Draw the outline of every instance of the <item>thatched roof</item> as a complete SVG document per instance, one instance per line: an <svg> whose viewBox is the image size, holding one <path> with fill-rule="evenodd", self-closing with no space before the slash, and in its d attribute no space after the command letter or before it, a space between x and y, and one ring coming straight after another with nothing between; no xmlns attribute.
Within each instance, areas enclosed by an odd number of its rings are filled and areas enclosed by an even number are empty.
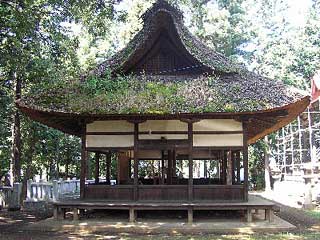
<svg viewBox="0 0 320 240"><path fill-rule="evenodd" d="M261 119L252 120L251 137L252 141L289 122L309 104L309 97L294 88L290 88L279 81L269 79L253 73L234 63L224 56L207 47L198 39L189 32L183 24L183 17L180 11L163 0L159 0L142 16L144 23L143 28L129 43L124 49L98 66L77 82L72 84L50 86L46 89L41 88L41 92L32 93L18 101L17 106L36 120L73 134L80 134L81 121L85 119L97 119L157 118L176 118L197 116L210 118L219 117L226 117L230 118L256 116Z"/></svg>

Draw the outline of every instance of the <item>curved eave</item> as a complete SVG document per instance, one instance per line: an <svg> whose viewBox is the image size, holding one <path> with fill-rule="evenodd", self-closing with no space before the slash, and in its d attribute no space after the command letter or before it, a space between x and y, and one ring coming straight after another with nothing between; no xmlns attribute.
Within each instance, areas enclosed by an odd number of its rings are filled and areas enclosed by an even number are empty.
<svg viewBox="0 0 320 240"><path fill-rule="evenodd" d="M240 112L232 113L228 112L206 113L192 113L170 114L165 115L147 114L84 114L59 112L33 108L24 104L22 101L17 101L16 104L18 108L32 119L48 126L59 130L66 133L78 136L82 136L84 124L90 122L100 120L146 120L179 119L210 119L219 118L234 119L240 121L248 121L248 143L251 144L255 142L259 139L279 129L292 121L302 112L306 109L310 102L310 97L306 96L298 101L284 106L262 111L250 112Z"/></svg>

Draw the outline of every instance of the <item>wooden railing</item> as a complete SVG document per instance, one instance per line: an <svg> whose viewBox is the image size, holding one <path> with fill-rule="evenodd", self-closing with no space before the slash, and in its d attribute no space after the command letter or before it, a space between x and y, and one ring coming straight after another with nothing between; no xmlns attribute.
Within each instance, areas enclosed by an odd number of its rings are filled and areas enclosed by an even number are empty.
<svg viewBox="0 0 320 240"><path fill-rule="evenodd" d="M244 185L193 185L193 197L194 201L244 201ZM138 185L138 201L188 201L188 185ZM90 199L100 199L122 201L133 201L134 189L134 185L116 185L112 186L108 185L87 185L85 191L85 198Z"/></svg>

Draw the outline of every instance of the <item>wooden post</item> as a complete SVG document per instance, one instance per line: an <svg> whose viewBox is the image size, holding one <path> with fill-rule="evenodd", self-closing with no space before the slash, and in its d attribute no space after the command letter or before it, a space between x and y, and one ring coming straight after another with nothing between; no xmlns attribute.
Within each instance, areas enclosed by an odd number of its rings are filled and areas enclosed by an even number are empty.
<svg viewBox="0 0 320 240"><path fill-rule="evenodd" d="M236 158L237 172L237 183L239 184L241 182L240 175L240 152L239 150L236 154Z"/></svg>
<svg viewBox="0 0 320 240"><path fill-rule="evenodd" d="M79 220L78 208L77 210L77 208L73 208L73 221L75 221Z"/></svg>
<svg viewBox="0 0 320 240"><path fill-rule="evenodd" d="M176 177L176 164L177 166L176 161L176 150L173 150L172 153L173 166L172 171L172 176Z"/></svg>
<svg viewBox="0 0 320 240"><path fill-rule="evenodd" d="M106 183L109 184L110 184L111 167L111 160L112 154L110 150L107 154L106 152Z"/></svg>
<svg viewBox="0 0 320 240"><path fill-rule="evenodd" d="M137 201L138 201L138 166L139 162L138 155L138 141L139 127L139 123L134 123L134 200Z"/></svg>
<svg viewBox="0 0 320 240"><path fill-rule="evenodd" d="M247 123L245 120L242 125L243 127L243 158L244 176L244 201L248 201L248 145L247 134L248 136L247 129Z"/></svg>
<svg viewBox="0 0 320 240"><path fill-rule="evenodd" d="M163 186L165 182L165 174L164 167L165 163L164 154L164 150L162 150L161 153L161 182Z"/></svg>
<svg viewBox="0 0 320 240"><path fill-rule="evenodd" d="M129 221L130 223L134 223L136 220L136 213L135 209L131 207L129 210Z"/></svg>
<svg viewBox="0 0 320 240"><path fill-rule="evenodd" d="M85 126L82 137L81 138L81 162L80 179L80 198L83 199L85 198L85 182L87 166L86 167L87 162L86 141L86 128Z"/></svg>
<svg viewBox="0 0 320 240"><path fill-rule="evenodd" d="M227 162L226 155L224 150L221 151L222 163L222 182L225 186L227 180L226 177L227 177L226 174Z"/></svg>
<svg viewBox="0 0 320 240"><path fill-rule="evenodd" d="M99 184L99 172L100 168L99 167L100 157L100 153L96 152L95 155L95 184Z"/></svg>
<svg viewBox="0 0 320 240"><path fill-rule="evenodd" d="M272 222L274 221L274 213L273 209L266 209L265 212L265 220L269 220L267 221Z"/></svg>
<svg viewBox="0 0 320 240"><path fill-rule="evenodd" d="M193 210L190 206L188 209L188 224L192 224L193 222Z"/></svg>
<svg viewBox="0 0 320 240"><path fill-rule="evenodd" d="M252 210L251 209L247 209L246 212L247 223L248 222L252 222Z"/></svg>
<svg viewBox="0 0 320 240"><path fill-rule="evenodd" d="M189 201L193 201L193 122L188 122L188 133L189 147L188 151L189 165L189 173L188 190L188 197Z"/></svg>
<svg viewBox="0 0 320 240"><path fill-rule="evenodd" d="M232 163L232 153L230 149L227 153L227 185L232 185L232 175L233 177L232 168L233 170Z"/></svg>
<svg viewBox="0 0 320 240"><path fill-rule="evenodd" d="M90 167L91 163L91 153L92 152L88 151L86 153L86 175L85 175L87 180L90 179L90 180L92 179L91 170L91 165Z"/></svg>
<svg viewBox="0 0 320 240"><path fill-rule="evenodd" d="M168 150L168 163L167 178L167 184L170 185L172 184L172 176L173 160L173 152L172 150Z"/></svg>

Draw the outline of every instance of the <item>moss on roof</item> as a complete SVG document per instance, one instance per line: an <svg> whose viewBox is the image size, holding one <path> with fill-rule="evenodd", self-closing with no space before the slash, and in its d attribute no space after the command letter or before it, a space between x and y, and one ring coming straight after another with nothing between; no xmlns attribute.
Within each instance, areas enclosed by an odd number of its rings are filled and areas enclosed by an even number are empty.
<svg viewBox="0 0 320 240"><path fill-rule="evenodd" d="M251 112L271 109L284 106L301 99L305 96L295 89L290 89L280 82L268 79L248 71L233 63L224 56L207 47L189 32L183 24L183 19L180 12L163 0L159 0L143 15L144 27L130 42L127 47L108 60L101 64L84 78L72 83L56 84L43 84L36 91L32 91L21 100L19 104L35 109L70 113L111 114L168 114L191 113L238 112ZM175 29L172 36L178 39L182 50L186 50L200 65L205 67L201 74L197 73L186 75L161 75L155 76L151 74L141 75L119 75L124 68L130 69L131 65L135 63L135 59L140 59L152 45L151 40L157 36L157 23L162 27L163 22L157 21L156 14L163 13L171 15L170 29Z"/></svg>
<svg viewBox="0 0 320 240"><path fill-rule="evenodd" d="M282 83L258 76L244 77L239 75L205 76L133 76L119 76L114 78L109 75L102 78L96 77L91 77L84 82L78 81L72 84L44 84L35 90L31 92L21 100L25 105L42 110L75 113L106 114L167 114L190 113L231 112L241 112L266 110L286 105L302 98L304 96L296 91L288 90Z"/></svg>

